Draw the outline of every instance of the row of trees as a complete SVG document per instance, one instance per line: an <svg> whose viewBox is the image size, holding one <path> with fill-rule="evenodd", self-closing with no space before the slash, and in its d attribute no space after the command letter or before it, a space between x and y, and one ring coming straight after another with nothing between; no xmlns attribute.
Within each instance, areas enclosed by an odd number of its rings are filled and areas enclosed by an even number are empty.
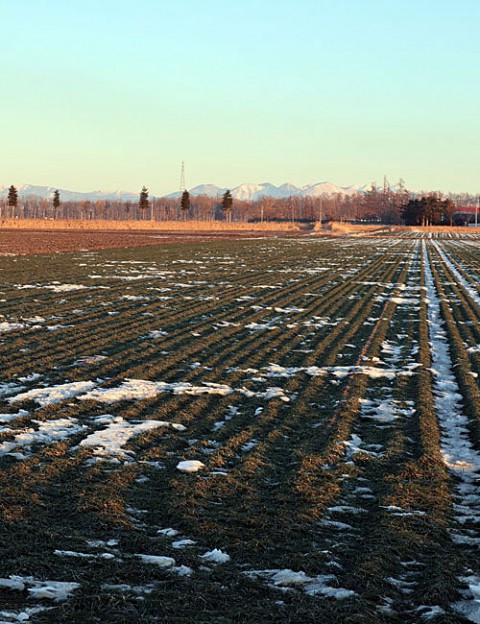
<svg viewBox="0 0 480 624"><path fill-rule="evenodd" d="M410 200L402 209L402 216L403 220L406 225L419 225L423 226L430 225L453 225L454 214L457 210L456 206L453 200L449 198L443 199L437 194L431 194L424 197Z"/></svg>
<svg viewBox="0 0 480 624"><path fill-rule="evenodd" d="M8 190L7 197L7 205L11 211L13 217L18 216L14 213L16 212L19 200L18 191L14 185L11 185ZM58 189L54 191L52 199L52 205L54 212L55 217L57 211L61 204L60 194Z"/></svg>
<svg viewBox="0 0 480 624"><path fill-rule="evenodd" d="M179 199L149 198L148 188L142 187L138 202L113 200L62 202L59 191L55 191L51 199L45 199L33 196L20 199L14 186L10 187L6 200L0 200L0 216L14 218L68 219L147 220L159 221L180 220L277 221L319 221L336 220L361 221L397 224L404 222L413 225L451 223L456 210L473 211L478 198L470 195L461 195L444 197L439 194L432 194L419 198L409 193L401 184L394 191L386 183L381 190L374 183L367 192L348 195L337 194L328 196L311 197L293 196L285 198L263 197L255 201L234 201L231 192L227 191L221 197L193 196L185 189Z"/></svg>
<svg viewBox="0 0 480 624"><path fill-rule="evenodd" d="M190 194L185 190L181 197L180 204L173 199L149 199L148 189L144 186L140 193L138 205L130 201L112 201L106 200L61 202L59 190L55 190L51 199L47 199L36 196L25 197L20 200L17 188L13 185L9 187L6 200L0 200L0 216L7 218L81 219L138 220L177 220L181 215L183 219L192 218L203 220L219 218L217 208L221 207L226 218L231 221L233 198L230 191L226 191L221 202L215 202L209 197L208 207L202 199L191 203Z"/></svg>
<svg viewBox="0 0 480 624"><path fill-rule="evenodd" d="M220 206L228 221L231 221L232 215L233 197L229 189L223 195ZM186 220L190 213L191 205L190 193L185 189L180 197L180 208L184 220ZM150 201L147 187L143 185L139 198L139 207L142 212L146 213L150 207Z"/></svg>

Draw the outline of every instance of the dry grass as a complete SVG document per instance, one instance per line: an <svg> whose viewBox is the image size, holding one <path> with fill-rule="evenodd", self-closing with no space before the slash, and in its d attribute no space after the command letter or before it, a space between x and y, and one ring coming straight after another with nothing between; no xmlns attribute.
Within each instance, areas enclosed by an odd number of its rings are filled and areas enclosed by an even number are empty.
<svg viewBox="0 0 480 624"><path fill-rule="evenodd" d="M317 222L314 227L314 232L321 232L325 234L336 235L363 233L372 233L390 231L393 227L380 224L356 224L337 222L331 222L327 224L324 224Z"/></svg>
<svg viewBox="0 0 480 624"><path fill-rule="evenodd" d="M441 233L454 234L470 234L478 232L472 228L457 226L409 226L376 224L356 224L337 222L332 222L327 224L323 224L316 222L313 230L328 235L362 234L363 233L369 234L390 233L394 234L401 233L426 233L437 234Z"/></svg>
<svg viewBox="0 0 480 624"><path fill-rule="evenodd" d="M287 231L299 231L299 225L288 222L282 223L272 223L268 222L260 223L236 222L232 223L216 221L133 221L93 220L53 220L31 219L3 219L0 223L0 228L5 229L48 230L101 230L105 231L116 230L177 231L188 232L223 231L231 232L246 231L258 232Z"/></svg>
<svg viewBox="0 0 480 624"><path fill-rule="evenodd" d="M461 226L395 226L391 229L395 232L420 233L449 233L464 234L468 233L470 234L475 233L478 231L469 227Z"/></svg>

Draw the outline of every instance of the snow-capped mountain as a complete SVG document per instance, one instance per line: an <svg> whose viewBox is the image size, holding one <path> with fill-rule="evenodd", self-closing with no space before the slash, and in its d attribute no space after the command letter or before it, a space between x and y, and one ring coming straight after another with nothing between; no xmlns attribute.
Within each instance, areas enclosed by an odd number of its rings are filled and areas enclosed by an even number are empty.
<svg viewBox="0 0 480 624"><path fill-rule="evenodd" d="M362 186L347 186L341 187L328 182L322 182L315 184L302 187L298 187L290 183L285 183L279 186L267 182L259 184L249 183L245 183L231 189L232 196L236 199L246 201L256 201L263 197L284 198L295 196L310 196L314 197L323 196L329 196L337 194L350 195L358 193L364 193L369 187L368 185ZM199 195L206 195L210 197L221 197L226 189L211 184L197 186L189 190L190 195L194 196ZM181 193L177 192L165 196L168 198L178 198Z"/></svg>
<svg viewBox="0 0 480 624"><path fill-rule="evenodd" d="M340 194L345 195L352 195L360 193L365 193L370 187L370 185L358 186L338 186L328 182L323 182L305 187L301 190L300 195L314 197L319 196Z"/></svg>
<svg viewBox="0 0 480 624"><path fill-rule="evenodd" d="M285 188L277 187L269 183L254 184L250 183L245 183L232 190L232 196L236 199L247 201L252 201L265 197L284 198L298 193L291 188Z"/></svg>
<svg viewBox="0 0 480 624"><path fill-rule="evenodd" d="M213 184L202 184L189 189L188 190L189 194L193 196L204 195L210 197L220 197L227 190L226 186L224 189ZM176 199L180 197L181 193L178 191L165 195L165 198L170 199Z"/></svg>

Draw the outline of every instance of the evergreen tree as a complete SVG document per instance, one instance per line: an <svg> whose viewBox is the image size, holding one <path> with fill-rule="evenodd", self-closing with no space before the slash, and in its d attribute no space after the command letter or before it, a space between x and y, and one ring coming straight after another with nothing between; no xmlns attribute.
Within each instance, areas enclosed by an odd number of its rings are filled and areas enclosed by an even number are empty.
<svg viewBox="0 0 480 624"><path fill-rule="evenodd" d="M18 192L15 186L13 184L9 187L7 200L8 206L14 209L17 206L18 202Z"/></svg>
<svg viewBox="0 0 480 624"><path fill-rule="evenodd" d="M233 202L233 198L231 193L230 190L226 190L223 196L221 204L221 207L227 217L227 221L231 221L231 214Z"/></svg>
<svg viewBox="0 0 480 624"><path fill-rule="evenodd" d="M150 203L148 197L148 191L147 187L143 186L139 197L139 208L143 211L145 212L149 207Z"/></svg>
<svg viewBox="0 0 480 624"><path fill-rule="evenodd" d="M190 208L190 196L188 191L184 190L181 196L181 200L180 204L184 217L184 219L186 219L188 212Z"/></svg>
<svg viewBox="0 0 480 624"><path fill-rule="evenodd" d="M59 190L58 189L54 191L53 199L52 201L54 209L54 216L56 217L57 215L57 211L61 204L60 195Z"/></svg>

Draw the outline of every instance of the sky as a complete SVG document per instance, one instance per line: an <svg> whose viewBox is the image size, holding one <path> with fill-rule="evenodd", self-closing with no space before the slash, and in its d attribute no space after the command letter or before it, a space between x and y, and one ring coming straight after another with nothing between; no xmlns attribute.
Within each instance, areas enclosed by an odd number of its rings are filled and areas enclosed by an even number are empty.
<svg viewBox="0 0 480 624"><path fill-rule="evenodd" d="M0 122L1 126L0 185L29 183L80 191L121 189L136 192L145 184L153 195L166 194L179 189L181 164L184 160L187 189L204 182L232 188L244 182L293 183L300 186L327 180L339 185L381 183L385 174L393 184L403 177L408 188L480 193L480 2L476 0L248 0L185 0L175 3L170 0L0 0Z"/></svg>

